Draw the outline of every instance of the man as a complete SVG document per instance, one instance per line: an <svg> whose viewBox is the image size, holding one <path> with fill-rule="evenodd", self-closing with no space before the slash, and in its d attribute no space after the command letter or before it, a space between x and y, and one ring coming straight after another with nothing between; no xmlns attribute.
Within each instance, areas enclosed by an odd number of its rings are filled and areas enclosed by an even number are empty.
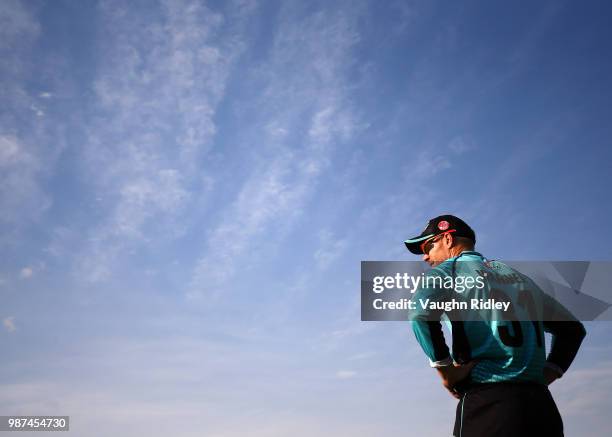
<svg viewBox="0 0 612 437"><path fill-rule="evenodd" d="M454 396L459 399L453 436L460 437L563 436L563 423L547 386L566 372L574 358L585 335L584 327L563 307L543 292L532 280L506 265L496 261L490 261L474 250L476 239L474 231L462 220L452 215L443 215L430 220L420 236L404 241L410 252L423 255L423 260L433 267L425 277L451 280L458 284L460 278L474 286L462 289L461 293L441 287L441 281L418 288L412 300L426 299L430 302L447 302L453 299L468 301L473 297L487 298L496 297L512 303L512 310L505 312L498 310L474 311L469 314L418 307L411 315L413 330L419 343L442 379L443 386ZM448 322L452 335L452 354L445 341L440 320ZM546 358L543 330L552 334L552 347ZM557 315L561 314L563 321L551 321L549 316L552 312Z"/></svg>

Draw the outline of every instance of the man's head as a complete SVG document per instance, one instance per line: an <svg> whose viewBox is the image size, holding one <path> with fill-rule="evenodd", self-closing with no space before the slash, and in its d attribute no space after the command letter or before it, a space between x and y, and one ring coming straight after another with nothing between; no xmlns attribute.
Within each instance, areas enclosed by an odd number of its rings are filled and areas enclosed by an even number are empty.
<svg viewBox="0 0 612 437"><path fill-rule="evenodd" d="M423 260L433 266L437 265L449 258L455 257L465 250L473 250L476 240L474 231L462 220L452 215L443 215L432 219L428 223L426 227L420 235L404 242L409 251L415 254L423 254Z"/></svg>

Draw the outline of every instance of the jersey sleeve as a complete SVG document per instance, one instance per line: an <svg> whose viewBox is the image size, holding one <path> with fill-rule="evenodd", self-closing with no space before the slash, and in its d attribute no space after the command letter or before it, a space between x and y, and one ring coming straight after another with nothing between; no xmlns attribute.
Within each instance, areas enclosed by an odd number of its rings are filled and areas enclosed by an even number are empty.
<svg viewBox="0 0 612 437"><path fill-rule="evenodd" d="M574 317L569 311L553 298L549 295L545 295L544 300L544 313L545 319L543 323L544 330L552 334L551 349L547 357L546 365L555 370L561 376L567 371L574 359L586 334L586 331L583 324Z"/></svg>
<svg viewBox="0 0 612 437"><path fill-rule="evenodd" d="M446 290L435 288L429 288L421 287L414 294L413 299L416 303L415 309L411 311L411 315L412 329L419 344L430 361L430 367L440 367L452 365L453 361L448 347L445 340L440 320L443 314L443 310L432 310L427 306L423 307L421 302L442 302L447 300L448 294Z"/></svg>
<svg viewBox="0 0 612 437"><path fill-rule="evenodd" d="M555 299L543 291L531 280L531 286L535 288L539 291L543 305L543 329L552 335L551 348L546 360L545 366L553 369L561 376L568 370L576 355L586 334L584 326L571 312Z"/></svg>

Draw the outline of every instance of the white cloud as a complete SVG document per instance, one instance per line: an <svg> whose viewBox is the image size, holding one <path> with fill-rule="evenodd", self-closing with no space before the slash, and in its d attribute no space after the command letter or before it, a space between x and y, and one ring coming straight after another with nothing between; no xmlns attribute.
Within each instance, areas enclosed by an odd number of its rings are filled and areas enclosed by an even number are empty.
<svg viewBox="0 0 612 437"><path fill-rule="evenodd" d="M324 144L330 142L334 136L344 140L349 139L355 128L354 122L350 114L340 111L332 105L322 108L314 114L308 134L315 143Z"/></svg>
<svg viewBox="0 0 612 437"><path fill-rule="evenodd" d="M274 229L274 238L279 238L283 229L290 228L317 187L320 177L329 166L335 148L352 137L358 126L351 106L347 101L345 74L350 62L350 50L359 39L356 31L357 13L353 11L330 16L320 12L304 16L305 10L293 4L282 9L272 49L268 59L256 73L257 84L261 87L261 81L267 83L249 104L258 111L257 123L249 129L249 142L262 145L261 155L273 154L274 158L256 161L252 174L247 177L235 199L221 215L220 223L211 231L205 249L193 271L189 294L193 297L222 291L224 282L233 276L242 257L257 238L267 231ZM332 251L340 248L328 248L328 252L318 253L321 263L331 262ZM307 136L290 138L289 132L306 132ZM255 79L246 76L246 81Z"/></svg>
<svg viewBox="0 0 612 437"><path fill-rule="evenodd" d="M45 114L45 112L35 104L31 104L30 107L31 111L32 111L39 117L43 117Z"/></svg>
<svg viewBox="0 0 612 437"><path fill-rule="evenodd" d="M9 135L0 135L0 220L13 224L19 224L36 218L51 205L51 200L42 187L41 179L41 165L32 148L27 146L15 136Z"/></svg>
<svg viewBox="0 0 612 437"><path fill-rule="evenodd" d="M362 352L364 353L359 353L348 357L347 359L351 361L358 360L363 360L374 357L377 354L374 352Z"/></svg>
<svg viewBox="0 0 612 437"><path fill-rule="evenodd" d="M181 174L175 169L163 169L158 171L156 175L151 175L137 179L129 180L120 190L119 200L116 207L112 225L112 229L116 234L126 237L141 237L141 231L146 221L153 216L159 214L171 214L181 210L184 204L189 200L191 195L184 187Z"/></svg>
<svg viewBox="0 0 612 437"><path fill-rule="evenodd" d="M5 167L20 161L24 160L25 156L22 148L18 143L16 138L12 136L0 136L0 166Z"/></svg>
<svg viewBox="0 0 612 437"><path fill-rule="evenodd" d="M425 179L430 178L443 171L452 168L451 160L443 154L438 154L434 151L430 150L425 150L418 154L416 161L410 164L406 168L406 172L415 180Z"/></svg>
<svg viewBox="0 0 612 437"><path fill-rule="evenodd" d="M19 45L24 44L28 44L37 37L40 31L40 26L33 18L23 3L16 0L4 0L0 9L0 22L3 24L0 27L0 49L10 48L14 48Z"/></svg>
<svg viewBox="0 0 612 437"><path fill-rule="evenodd" d="M329 231L321 231L319 235L319 248L315 251L314 256L317 266L321 269L326 269L346 250L347 244L346 240L334 238L334 234Z"/></svg>
<svg viewBox="0 0 612 437"><path fill-rule="evenodd" d="M44 182L44 177L52 173L56 159L63 146L63 142L55 136L51 126L43 116L45 111L36 102L36 97L31 95L33 76L40 74L41 60L33 55L33 48L40 33L41 28L29 3L10 0L1 2L0 11L0 53L2 60L0 64L0 99L2 106L0 113L0 224L7 224L11 226L11 232L5 232L0 238L17 242L21 239L19 232L40 218L52 203ZM34 62L39 62L37 68L33 68Z"/></svg>
<svg viewBox="0 0 612 437"><path fill-rule="evenodd" d="M472 141L462 136L455 136L447 145L439 148L430 145L426 145L420 148L420 152L415 153L416 157L409 165L405 166L405 172L410 175L411 180L417 180L430 178L453 167L452 160L449 156L449 152L453 155L460 156L476 148Z"/></svg>
<svg viewBox="0 0 612 437"><path fill-rule="evenodd" d="M137 9L126 8L122 2L107 1L100 3L99 68L95 82L96 114L89 129L83 172L100 203L101 221L89 231L89 242L80 257L76 274L85 274L94 282L109 276L117 259L130 248L154 238L158 241L170 240L185 234L191 216L201 214L206 207L205 198L214 185L214 177L206 168L206 156L212 147L217 128L214 121L218 105L223 99L228 76L244 45L239 23L240 11L231 10L229 17L210 10L200 1L162 1L159 16L142 15Z"/></svg>
<svg viewBox="0 0 612 437"><path fill-rule="evenodd" d="M236 200L231 205L220 224L212 231L208 240L208 252L198 262L193 274L190 293L192 297L200 296L204 291L216 289L235 273L237 260L250 245L250 239L264 230L270 222L284 215L287 220L290 215L295 213L307 192L308 180L309 176L303 174L297 181L293 181L293 153L287 153L253 175L244 185Z"/></svg>
<svg viewBox="0 0 612 437"><path fill-rule="evenodd" d="M20 277L24 279L28 279L28 278L32 277L34 272L32 268L28 266L21 269L20 273Z"/></svg>
<svg viewBox="0 0 612 437"><path fill-rule="evenodd" d="M278 139L284 139L289 132L286 128L280 126L279 122L276 120L271 120L269 124L265 128L268 135L273 138Z"/></svg>
<svg viewBox="0 0 612 437"><path fill-rule="evenodd" d="M404 168L407 174L409 174L412 180L428 179L453 167L452 160L449 156L449 152L453 155L459 156L475 149L475 145L469 140L461 136L456 136L450 141L446 147L437 148L430 145L424 147L416 156L416 160Z"/></svg>
<svg viewBox="0 0 612 437"><path fill-rule="evenodd" d="M390 29L393 34L400 36L408 29L410 24L414 23L416 16L417 15L413 5L407 3L403 1L395 1L391 3L390 2L389 6L393 13L396 18L394 26Z"/></svg>
<svg viewBox="0 0 612 437"><path fill-rule="evenodd" d="M377 328L377 325L369 323L364 323L359 320L360 303L360 299L354 299L347 307L345 311L338 315L335 323L338 328L330 332L325 332L316 338L313 338L311 342L311 349L316 352L323 351L329 351L337 349L341 345L357 341L356 338L365 336Z"/></svg>
<svg viewBox="0 0 612 437"><path fill-rule="evenodd" d="M450 142L448 146L449 150L455 154L460 155L475 149L473 142L467 139L462 136L455 136Z"/></svg>
<svg viewBox="0 0 612 437"><path fill-rule="evenodd" d="M357 374L357 372L350 370L340 370L336 372L336 377L339 379L349 379L355 377Z"/></svg>
<svg viewBox="0 0 612 437"><path fill-rule="evenodd" d="M14 322L15 317L11 316L12 317L8 317L3 320L3 325L8 332L13 332L17 329Z"/></svg>

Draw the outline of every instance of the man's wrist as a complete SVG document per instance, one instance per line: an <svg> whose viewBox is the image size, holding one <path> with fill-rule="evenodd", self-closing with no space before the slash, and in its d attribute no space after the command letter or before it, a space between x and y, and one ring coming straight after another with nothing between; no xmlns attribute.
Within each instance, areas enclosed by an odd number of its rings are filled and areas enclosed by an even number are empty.
<svg viewBox="0 0 612 437"><path fill-rule="evenodd" d="M448 357L438 361L431 361L430 359L430 367L435 368L441 368L451 366L454 364L453 360L451 356L448 356Z"/></svg>
<svg viewBox="0 0 612 437"><path fill-rule="evenodd" d="M456 382L457 376L456 377L457 369L452 363L451 365L438 367L436 369L441 378L444 382L450 386L454 385L457 381Z"/></svg>
<svg viewBox="0 0 612 437"><path fill-rule="evenodd" d="M563 376L564 372L562 368L556 364L551 362L546 361L548 362L545 363L545 368L549 369L556 373L557 374L557 378L561 378Z"/></svg>

